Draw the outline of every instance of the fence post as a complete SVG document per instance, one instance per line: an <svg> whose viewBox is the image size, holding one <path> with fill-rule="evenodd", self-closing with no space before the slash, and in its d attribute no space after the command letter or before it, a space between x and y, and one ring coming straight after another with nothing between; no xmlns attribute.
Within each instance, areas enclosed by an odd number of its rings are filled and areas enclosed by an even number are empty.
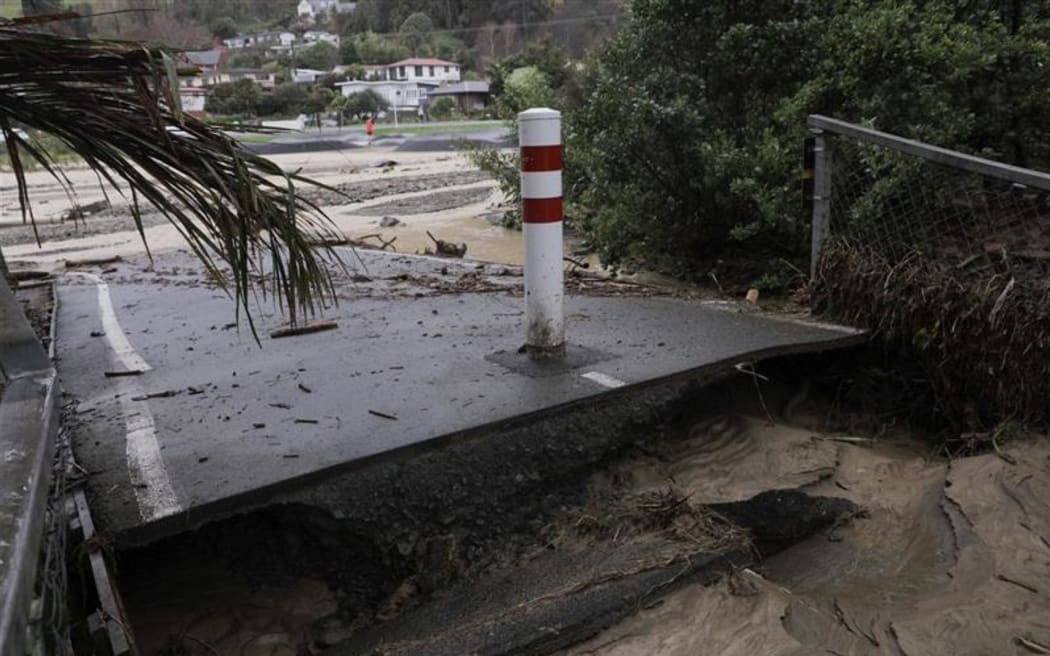
<svg viewBox="0 0 1050 656"><path fill-rule="evenodd" d="M557 357L564 355L563 282L562 250L563 246L561 150L561 113L545 108L533 108L518 114L521 161L521 209L524 250L524 278L526 313L526 351L532 358Z"/></svg>
<svg viewBox="0 0 1050 656"><path fill-rule="evenodd" d="M819 260L825 243L830 232L832 190L833 136L821 129L814 129L814 163L813 206L811 236L811 279L815 277Z"/></svg>

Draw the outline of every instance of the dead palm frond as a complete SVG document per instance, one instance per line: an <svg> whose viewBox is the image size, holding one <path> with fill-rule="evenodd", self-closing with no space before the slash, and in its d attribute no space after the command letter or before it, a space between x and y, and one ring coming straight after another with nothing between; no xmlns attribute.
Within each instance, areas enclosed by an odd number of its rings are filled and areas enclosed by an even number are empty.
<svg viewBox="0 0 1050 656"><path fill-rule="evenodd" d="M227 285L219 264L225 261L231 272L238 311L244 310L250 323L249 291L254 283L275 296L294 324L300 314L312 313L335 296L326 260L339 261L328 248L315 252L311 247L332 234L331 224L319 207L296 192L296 183L318 184L296 173L285 173L274 163L245 149L224 132L181 111L174 58L161 48L128 42L79 39L28 30L16 23L0 23L0 131L7 147L24 219L33 222L32 205L24 171L31 160L49 172L71 195L73 191L54 156L14 126L18 124L44 131L60 139L98 174L100 183L128 197L136 227L145 242L140 203L143 199L167 216L216 279Z"/></svg>

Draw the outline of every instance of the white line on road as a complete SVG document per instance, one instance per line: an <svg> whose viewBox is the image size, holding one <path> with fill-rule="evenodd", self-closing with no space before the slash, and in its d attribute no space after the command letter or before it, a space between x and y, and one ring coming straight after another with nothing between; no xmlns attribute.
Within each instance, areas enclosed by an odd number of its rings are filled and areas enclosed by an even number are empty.
<svg viewBox="0 0 1050 656"><path fill-rule="evenodd" d="M122 365L129 371L147 371L151 368L137 353L131 345L120 325L115 313L110 296L108 286L99 276L87 273L74 273L74 275L86 278L96 283L97 287L100 317L104 334L111 348Z"/></svg>
<svg viewBox="0 0 1050 656"><path fill-rule="evenodd" d="M161 454L153 416L146 400L134 401L145 395L138 383L130 378L120 378L116 385L126 430L126 456L130 479L142 518L150 521L181 512L182 508L178 502ZM106 338L117 360L128 370L148 371L152 368L132 347L117 319L111 300L107 284L99 277L92 274L78 273L78 275L95 282L98 288L99 312Z"/></svg>
<svg viewBox="0 0 1050 656"><path fill-rule="evenodd" d="M626 383L614 377L596 371L592 371L581 375L582 377L597 383L605 387L613 389L622 387L626 385Z"/></svg>

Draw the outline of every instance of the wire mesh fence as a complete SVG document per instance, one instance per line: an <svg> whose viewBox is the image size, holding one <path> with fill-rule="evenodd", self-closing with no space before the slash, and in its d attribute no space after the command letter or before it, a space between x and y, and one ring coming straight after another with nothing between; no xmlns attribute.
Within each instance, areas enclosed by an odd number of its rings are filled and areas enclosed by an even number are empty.
<svg viewBox="0 0 1050 656"><path fill-rule="evenodd" d="M69 510L67 506L69 483L74 466L67 434L60 430L57 443L44 525L43 552L36 578L34 610L29 631L37 653L58 656L72 656L69 627L68 580L68 538Z"/></svg>
<svg viewBox="0 0 1050 656"><path fill-rule="evenodd" d="M920 359L938 393L940 410L965 430L1013 419L1042 423L1050 418L1050 277L1050 175L1003 165L834 121L822 120L821 155L814 204L815 235L828 236L815 240L814 306L817 311L869 328L884 341Z"/></svg>
<svg viewBox="0 0 1050 656"><path fill-rule="evenodd" d="M1050 270L1050 193L1021 184L966 171L900 153L881 146L843 139L836 139L832 179L830 235L835 240L848 242L850 246L897 264L910 258L923 258L943 269L946 275L961 279L998 276L1014 280L1016 285L1046 287Z"/></svg>

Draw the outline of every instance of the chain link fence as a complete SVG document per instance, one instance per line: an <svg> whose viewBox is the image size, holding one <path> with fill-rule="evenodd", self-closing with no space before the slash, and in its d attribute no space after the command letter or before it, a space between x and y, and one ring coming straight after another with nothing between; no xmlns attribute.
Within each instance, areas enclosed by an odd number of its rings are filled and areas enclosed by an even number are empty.
<svg viewBox="0 0 1050 656"><path fill-rule="evenodd" d="M882 341L920 360L936 390L941 414L966 431L1012 419L1042 423L1050 418L1050 270L1050 175L981 159L816 115L808 122L816 134L813 194L813 300L815 311L872 329Z"/></svg>
<svg viewBox="0 0 1050 656"><path fill-rule="evenodd" d="M44 524L43 552L35 586L35 606L29 629L37 653L58 656L72 656L69 627L68 530L71 512L68 493L73 464L68 436L61 428L58 437Z"/></svg>

